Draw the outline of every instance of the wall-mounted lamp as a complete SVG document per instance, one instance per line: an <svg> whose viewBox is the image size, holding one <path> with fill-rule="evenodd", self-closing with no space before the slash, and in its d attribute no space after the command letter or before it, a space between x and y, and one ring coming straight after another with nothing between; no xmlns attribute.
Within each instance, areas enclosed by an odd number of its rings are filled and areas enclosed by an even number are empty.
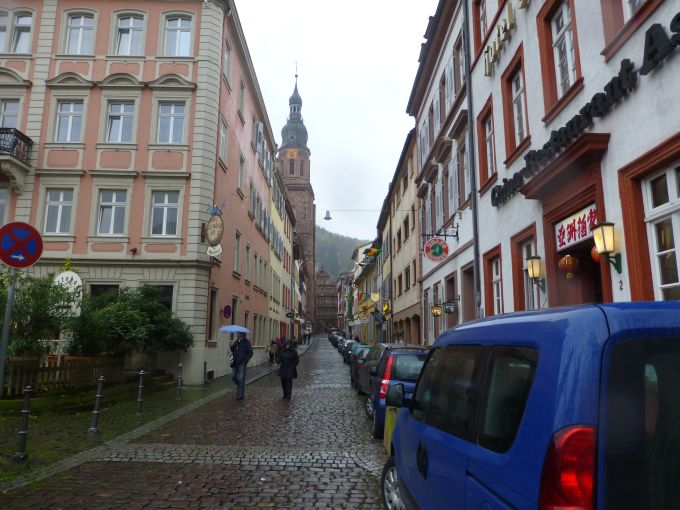
<svg viewBox="0 0 680 510"><path fill-rule="evenodd" d="M541 257L537 255L531 256L526 258L528 276L531 280L533 284L537 285L541 290L541 291L545 292L545 278L541 278Z"/></svg>
<svg viewBox="0 0 680 510"><path fill-rule="evenodd" d="M133 256L137 254L138 249L135 247L131 248L130 247L129 251Z"/></svg>
<svg viewBox="0 0 680 510"><path fill-rule="evenodd" d="M435 317L439 317L443 314L443 309L442 305L438 304L434 304L431 308L432 315Z"/></svg>
<svg viewBox="0 0 680 510"><path fill-rule="evenodd" d="M615 270L620 274L622 272L621 263L621 253L616 253L615 246L615 233L614 224L610 222L602 222L592 229L593 236L598 254L605 256L608 261L613 265Z"/></svg>

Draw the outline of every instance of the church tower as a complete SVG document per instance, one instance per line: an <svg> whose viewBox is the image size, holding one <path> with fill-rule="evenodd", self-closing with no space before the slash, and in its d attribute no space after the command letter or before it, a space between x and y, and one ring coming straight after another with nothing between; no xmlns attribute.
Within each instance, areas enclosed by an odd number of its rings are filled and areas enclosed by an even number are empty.
<svg viewBox="0 0 680 510"><path fill-rule="evenodd" d="M310 181L311 170L310 159L310 151L307 146L308 134L301 115L302 100L298 90L296 73L294 91L289 100L290 113L286 124L281 130L282 140L278 155L278 162L280 171L287 194L294 210L296 222L296 233L301 242L308 277L306 281L305 319L312 322L316 328L317 322L315 306L315 229L316 207L314 203L314 193Z"/></svg>

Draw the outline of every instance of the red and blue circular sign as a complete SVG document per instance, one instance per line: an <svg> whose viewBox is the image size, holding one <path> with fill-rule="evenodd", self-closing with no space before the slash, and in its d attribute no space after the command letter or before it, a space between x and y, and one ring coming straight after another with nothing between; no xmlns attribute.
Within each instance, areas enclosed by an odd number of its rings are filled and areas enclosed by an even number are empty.
<svg viewBox="0 0 680 510"><path fill-rule="evenodd" d="M0 228L0 260L11 267L18 268L23 268L33 265L40 257L43 250L43 243L41 235L35 228L28 224L21 222L13 222L7 224Z"/></svg>

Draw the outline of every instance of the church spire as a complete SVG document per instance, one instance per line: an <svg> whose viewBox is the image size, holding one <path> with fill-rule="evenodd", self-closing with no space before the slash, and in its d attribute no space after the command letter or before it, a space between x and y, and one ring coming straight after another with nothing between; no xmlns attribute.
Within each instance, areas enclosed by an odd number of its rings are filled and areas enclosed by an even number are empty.
<svg viewBox="0 0 680 510"><path fill-rule="evenodd" d="M289 103L290 113L286 124L282 130L282 143L281 148L288 147L294 147L307 148L307 144L308 134L301 115L302 99L298 90L298 80L297 65L296 63L295 84L293 93L289 99Z"/></svg>

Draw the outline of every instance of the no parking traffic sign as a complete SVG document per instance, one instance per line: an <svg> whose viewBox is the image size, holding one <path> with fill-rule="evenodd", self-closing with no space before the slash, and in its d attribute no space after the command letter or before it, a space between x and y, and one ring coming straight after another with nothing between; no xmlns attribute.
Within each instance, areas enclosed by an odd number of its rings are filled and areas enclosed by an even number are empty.
<svg viewBox="0 0 680 510"><path fill-rule="evenodd" d="M0 230L0 260L11 267L18 268L24 268L33 264L40 258L43 248L43 243L41 235L35 228L28 224L21 222L14 222L4 225Z"/></svg>

